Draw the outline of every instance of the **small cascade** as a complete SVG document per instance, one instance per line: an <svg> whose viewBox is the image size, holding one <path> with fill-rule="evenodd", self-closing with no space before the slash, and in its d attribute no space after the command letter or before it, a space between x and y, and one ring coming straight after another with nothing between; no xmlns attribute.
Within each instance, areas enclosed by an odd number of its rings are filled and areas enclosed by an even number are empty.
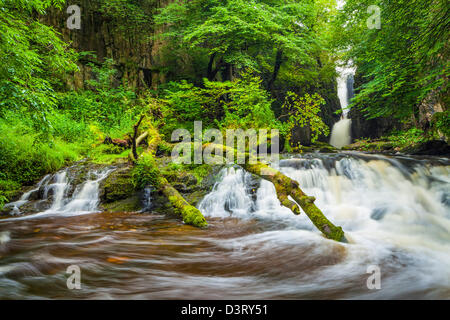
<svg viewBox="0 0 450 320"><path fill-rule="evenodd" d="M141 212L148 212L151 210L152 206L152 201L151 194L153 190L154 189L150 186L149 186L145 188L144 187L143 199L142 197L143 209L142 208Z"/></svg>
<svg viewBox="0 0 450 320"><path fill-rule="evenodd" d="M22 212L20 212L20 207L27 203L29 200L30 196L36 192L38 192L43 184L47 182L51 175L46 175L44 178L39 181L35 188L32 189L24 193L20 198L20 199L14 202L9 203L4 206L4 208L8 208L11 207L12 209L10 213L12 215L18 215Z"/></svg>
<svg viewBox="0 0 450 320"><path fill-rule="evenodd" d="M340 148L351 143L351 120L347 118L349 101L353 96L353 76L355 72L355 68L346 66L347 67L338 67L337 69L339 76L337 80L338 84L338 95L342 111L342 116L340 120L333 126L331 135L330 144L336 148Z"/></svg>
<svg viewBox="0 0 450 320"><path fill-rule="evenodd" d="M70 186L67 177L67 169L57 173L54 178L54 182L50 184L45 186L44 193L44 199L48 199L49 192L53 192L53 202L50 210L56 210L60 208L64 205L64 200L65 200L64 196L69 186Z"/></svg>
<svg viewBox="0 0 450 320"><path fill-rule="evenodd" d="M48 210L50 212L55 211L64 214L74 215L79 214L92 212L96 211L99 203L99 183L109 175L114 169L108 169L101 171L93 171L88 174L89 176L93 175L95 179L86 181L82 186L77 188L74 193L71 200L66 204L55 209L53 207Z"/></svg>
<svg viewBox="0 0 450 320"><path fill-rule="evenodd" d="M200 211L207 216L216 217L228 217L232 216L237 217L241 217L254 210L254 204L251 195L247 189L252 176L250 174L239 168L230 167L228 168L224 168L220 173L219 181L215 185L212 192L203 199L198 206Z"/></svg>
<svg viewBox="0 0 450 320"><path fill-rule="evenodd" d="M66 216L77 215L94 212L96 211L99 204L99 190L100 182L106 178L115 168L109 168L97 170L91 170L86 174L89 179L78 185L72 185L72 183L79 174L76 170L76 166L72 167L66 168L53 175L48 175L41 180L33 189L23 194L18 201L10 203L4 206L12 208L9 215L21 215L19 208L30 202L29 198L33 193L38 193L41 197L34 203L40 208L44 208L37 213L20 217L14 219L22 219L52 215Z"/></svg>

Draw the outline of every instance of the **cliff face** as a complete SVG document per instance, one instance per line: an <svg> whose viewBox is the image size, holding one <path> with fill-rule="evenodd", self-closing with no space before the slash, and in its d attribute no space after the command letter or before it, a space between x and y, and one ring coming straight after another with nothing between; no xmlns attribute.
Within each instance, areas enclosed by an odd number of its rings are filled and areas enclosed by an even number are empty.
<svg viewBox="0 0 450 320"><path fill-rule="evenodd" d="M154 88L160 83L164 82L164 77L161 72L160 53L161 42L152 38L159 31L154 29L152 21L141 21L133 23L132 17L125 16L125 11L113 7L105 1L99 0L80 0L76 3L81 9L81 29L69 29L66 24L70 14L66 13L69 3L61 10L52 10L42 18L43 22L53 27L62 34L63 39L71 44L74 49L79 52L93 52L97 57L96 62L108 58L114 59L118 73L118 79L128 83L129 87L142 88L148 87ZM79 64L80 70L68 84L74 88L83 88L85 80L90 77L90 68L85 65L89 62L94 62L92 58L86 58ZM152 1L144 8L148 17L158 8L167 4L168 0Z"/></svg>
<svg viewBox="0 0 450 320"><path fill-rule="evenodd" d="M79 0L75 3L69 2L60 10L53 9L41 18L43 22L55 28L62 36L78 52L90 52L96 55L96 59L88 55L81 59L79 65L80 71L68 79L68 86L72 89L84 88L85 81L92 76L91 69L87 64L91 62L95 64L101 62L106 58L112 58L118 71L117 78L122 84L140 90L144 90L148 88L157 89L159 85L167 81L182 78L188 75L193 78L201 79L204 75L199 72L190 58L167 50L165 43L156 37L162 31L154 26L152 18L159 8L163 7L174 0L148 0L140 2L134 9L129 7L121 8L121 2L113 2L105 0ZM326 105L322 107L321 116L324 121L331 129L333 125L340 118L335 113L340 108L335 81L328 83L320 83L317 90L326 101ZM67 12L67 6L77 4L81 9L81 29L68 29L66 20L72 15ZM295 128L293 134L293 142L305 145L310 145L310 128ZM166 67L170 62L173 66L175 58L176 69ZM321 137L320 141L327 141L330 137ZM129 11L136 10L130 16ZM140 15L142 16L141 20L135 17ZM284 96L278 98L282 101Z"/></svg>
<svg viewBox="0 0 450 320"><path fill-rule="evenodd" d="M351 132L352 140L367 138L376 139L388 134L393 130L397 129L401 129L402 125L398 120L392 117L381 117L374 119L367 119L364 114L360 110L354 107L348 112L348 118L352 120ZM354 82L354 87L357 88L362 85L362 79L361 75L357 71L353 80Z"/></svg>
<svg viewBox="0 0 450 320"><path fill-rule="evenodd" d="M374 139L379 138L390 133L392 130L401 128L401 124L395 119L391 117L384 117L373 119L366 119L363 113L355 108L350 110L348 116L352 121L351 133L353 140L365 138L369 138Z"/></svg>

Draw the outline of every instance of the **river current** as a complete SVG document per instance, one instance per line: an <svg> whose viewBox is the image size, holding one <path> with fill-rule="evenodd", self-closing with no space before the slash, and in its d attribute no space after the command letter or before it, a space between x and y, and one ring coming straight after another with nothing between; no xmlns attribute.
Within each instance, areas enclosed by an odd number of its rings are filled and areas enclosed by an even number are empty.
<svg viewBox="0 0 450 320"><path fill-rule="evenodd" d="M31 215L19 215L0 220L0 299L76 299L355 299L450 299L450 161L446 159L340 153L296 155L281 161L278 167L283 173L296 180L307 194L317 198L316 204L334 224L342 226L350 243L339 243L324 238L305 215L295 216L278 202L273 185L263 180L255 186L253 177L238 167L223 168L214 189L197 205L208 220L209 229L201 230L185 225L180 221L147 212L107 213L96 211L98 182L110 171L99 172L76 191L70 200L55 192L56 203L47 211ZM77 264L81 271L81 290L70 290L67 286L67 267ZM375 269L379 270L380 289L368 285ZM54 176L41 183L48 185L65 183L64 176Z"/></svg>

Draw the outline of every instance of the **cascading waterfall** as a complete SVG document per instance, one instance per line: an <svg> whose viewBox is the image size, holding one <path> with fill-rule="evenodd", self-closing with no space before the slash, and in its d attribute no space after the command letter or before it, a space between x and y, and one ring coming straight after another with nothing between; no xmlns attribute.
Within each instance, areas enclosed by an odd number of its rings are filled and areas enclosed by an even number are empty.
<svg viewBox="0 0 450 320"><path fill-rule="evenodd" d="M14 202L9 203L4 206L6 208L12 207L13 208L11 211L11 215L18 215L22 212L20 212L20 207L26 203L27 203L31 195L39 190L43 184L47 182L51 175L47 175L40 181L39 181L35 188L32 189L24 193L20 198L20 199Z"/></svg>
<svg viewBox="0 0 450 320"><path fill-rule="evenodd" d="M48 199L48 193L53 190L53 204L49 210L56 210L62 207L64 203L64 197L65 193L69 186L69 183L67 177L67 169L57 173L54 178L55 182L51 184L45 186L44 199Z"/></svg>
<svg viewBox="0 0 450 320"><path fill-rule="evenodd" d="M299 182L306 194L316 197L316 205L335 223L343 227L351 243L343 245L347 251L344 262L329 267L310 281L316 281L318 277L324 277L338 283L350 278L350 274L370 265L378 265L394 274L390 281L382 282L388 291L401 296L402 292L428 288L450 288L450 282L450 176L450 165L447 160L438 160L434 165L410 158L358 155L316 155L310 158L284 160L280 162L280 171ZM259 242L273 241L278 242L323 243L315 254L322 256L328 255L329 241L322 237L303 212L300 216L294 216L290 210L281 206L273 184L262 180L254 202L245 187L245 171L223 169L223 177L210 194L200 203L199 208L206 217L237 217L243 219L254 219L284 225L278 230L248 236L223 245L244 247ZM275 251L279 244L270 249ZM370 294L376 296L376 291Z"/></svg>
<svg viewBox="0 0 450 320"><path fill-rule="evenodd" d="M216 217L228 217L232 215L237 216L246 216L254 208L251 196L247 193L247 183L251 177L250 175L243 170L232 167L221 170L219 178L219 182L215 184L211 193L204 197L204 198L199 205L199 210L203 212L207 212L209 216Z"/></svg>
<svg viewBox="0 0 450 320"><path fill-rule="evenodd" d="M36 187L22 195L20 200L5 205L5 207L14 207L10 214L15 215L21 214L18 208L26 204L29 200L30 195L43 189L41 202L51 201L51 205L44 211L34 214L23 216L15 219L24 219L48 216L50 215L69 216L84 214L97 211L99 200L99 184L104 179L115 169L110 168L99 170L91 170L86 176L92 177L77 187L69 198L68 193L72 186L68 175L69 167L56 173L54 176L48 175L39 182ZM4 221L9 219L2 219Z"/></svg>
<svg viewBox="0 0 450 320"><path fill-rule="evenodd" d="M152 206L152 199L151 194L153 190L154 189L150 186L146 186L148 187L144 188L143 201L143 207L141 211L142 212L147 212L151 210Z"/></svg>
<svg viewBox="0 0 450 320"><path fill-rule="evenodd" d="M337 69L339 76L337 80L338 84L338 95L342 111L342 115L341 120L334 124L332 131L330 142L331 145L337 148L342 148L342 147L351 143L351 120L347 118L349 101L353 95L353 76L355 72L355 68L346 66L347 67L338 67Z"/></svg>
<svg viewBox="0 0 450 320"><path fill-rule="evenodd" d="M72 197L71 201L63 206L56 208L56 212L68 215L79 214L87 213L96 211L99 203L99 183L109 175L114 169L106 169L106 170L90 172L89 175L93 175L95 179L86 181L81 187L76 189ZM50 207L49 212L51 212L55 209L51 208Z"/></svg>

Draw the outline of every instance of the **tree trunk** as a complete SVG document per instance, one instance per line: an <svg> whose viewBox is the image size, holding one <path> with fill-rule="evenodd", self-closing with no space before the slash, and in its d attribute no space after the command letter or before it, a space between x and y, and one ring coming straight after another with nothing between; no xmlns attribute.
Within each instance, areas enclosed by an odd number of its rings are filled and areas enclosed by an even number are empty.
<svg viewBox="0 0 450 320"><path fill-rule="evenodd" d="M174 187L160 174L157 183L159 188L167 198L177 214L182 218L185 223L197 227L202 228L207 226L207 222L201 212L196 208L188 203ZM155 156L158 146L162 141L158 131L155 127L151 126L148 130L138 138L134 140L136 147L140 141L149 135L148 147L146 152ZM135 128L135 132L134 136L136 136L136 125ZM137 126L139 125L142 120L140 120ZM137 155L134 160L137 161Z"/></svg>
<svg viewBox="0 0 450 320"><path fill-rule="evenodd" d="M271 79L270 80L268 84L268 91L271 92L273 91L275 81L276 81L279 71L281 67L283 55L283 50L279 49L280 50L277 50L274 68Z"/></svg>
<svg viewBox="0 0 450 320"><path fill-rule="evenodd" d="M291 179L280 172L259 161L245 152L245 164L241 166L247 171L273 183L277 192L277 196L281 204L289 209L296 215L300 215L300 210L298 206L300 206L315 226L319 230L329 239L342 242L347 242L342 228L331 223L314 203L316 199L307 195L300 189L299 185L296 181ZM222 145L210 144L205 144L203 148L209 145L213 148L221 148L224 153L231 148ZM238 159L238 152L234 149L230 150L235 153L234 159ZM294 201L289 200L289 195Z"/></svg>
<svg viewBox="0 0 450 320"><path fill-rule="evenodd" d="M342 228L331 223L314 203L316 199L313 197L308 196L301 190L297 181L291 179L280 172L260 162L254 165L246 163L243 167L245 170L273 183L277 192L277 196L282 205L290 209L296 216L300 214L299 204L303 210L315 226L329 239L342 242L347 242ZM289 196L296 201L294 202L288 199Z"/></svg>
<svg viewBox="0 0 450 320"><path fill-rule="evenodd" d="M167 198L177 214L182 218L185 223L193 226L202 228L207 226L207 222L201 212L196 208L188 203L172 185L164 178L160 176L159 183L159 188Z"/></svg>
<svg viewBox="0 0 450 320"><path fill-rule="evenodd" d="M216 63L216 67L213 69L214 62L216 55L215 53L211 55L208 67L207 73L208 73L207 77L209 81L213 81L223 64L223 58L222 58Z"/></svg>
<svg viewBox="0 0 450 320"><path fill-rule="evenodd" d="M314 204L315 198L307 196L300 188L298 183L278 171L259 161L247 153L245 153L245 164L241 166L247 171L273 183L275 187L278 199L282 205L288 208L297 216L301 213L299 206L300 206L315 226L329 239L337 241L346 242L345 235L341 227L333 225ZM207 222L199 210L189 204L179 193L163 176L158 177L158 187L168 199L170 203L186 224L189 224L198 227L203 227L207 226ZM154 155L161 140L158 130L152 126L147 132L150 137L149 145L147 151ZM218 149L222 149L224 153L228 150L234 153L234 159L238 159L238 150L221 145L213 144L204 144L203 148L210 146ZM289 200L289 196L295 201Z"/></svg>

